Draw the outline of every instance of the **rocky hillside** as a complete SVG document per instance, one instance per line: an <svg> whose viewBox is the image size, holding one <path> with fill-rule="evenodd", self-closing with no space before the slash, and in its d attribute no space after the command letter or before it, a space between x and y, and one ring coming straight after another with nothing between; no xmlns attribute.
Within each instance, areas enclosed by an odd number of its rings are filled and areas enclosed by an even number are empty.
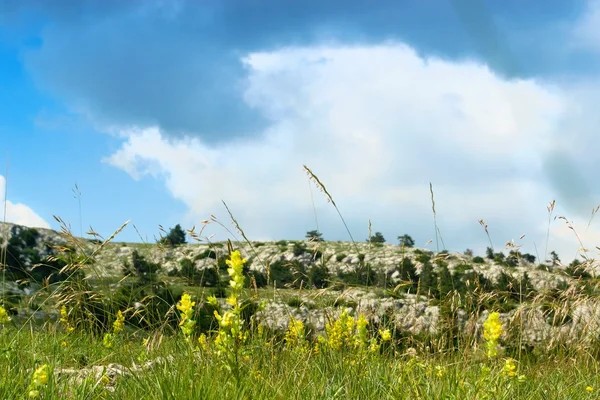
<svg viewBox="0 0 600 400"><path fill-rule="evenodd" d="M590 321L600 320L600 309L595 299L599 293L593 265L534 264L532 257L521 257L517 252L487 254L486 258L465 254L434 253L426 249L402 248L396 245L338 242L278 241L268 242L237 243L233 245L246 256L253 285L290 289L286 295L269 297L265 309L257 314L257 318L272 329L285 329L290 315L303 320L316 332L323 330L327 319L345 308L364 313L375 325L383 321L392 322L401 331L413 334L438 334L450 304L456 303L456 309L452 312L463 328L479 326L489 309L500 309L504 319L523 318L523 307L527 305L527 322L522 340L536 342L552 337L580 338L584 331L589 333ZM214 286L227 279L226 267L227 247L224 243L182 245L173 247L151 244L111 242L98 251L99 243L91 240L81 240L79 251L94 255L94 272L106 277L123 277L124 268L142 260L154 266L163 280L188 278L188 284ZM2 248L21 253L12 261L31 273L34 264L56 253L55 245L68 245L69 241L61 233L44 229L32 229L10 224L2 224ZM570 302L558 303L569 292ZM213 275L214 281L198 278Z"/></svg>

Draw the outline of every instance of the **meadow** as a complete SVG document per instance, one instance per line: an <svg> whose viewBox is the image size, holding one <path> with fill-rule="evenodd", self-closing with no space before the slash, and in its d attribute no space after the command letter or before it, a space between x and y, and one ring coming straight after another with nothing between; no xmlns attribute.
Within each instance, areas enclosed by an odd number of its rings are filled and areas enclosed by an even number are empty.
<svg viewBox="0 0 600 400"><path fill-rule="evenodd" d="M138 254L123 266L124 274L107 277L98 261L124 226L107 238L84 242L63 225L63 242L56 246L54 254L41 262L48 270L35 292L12 300L4 289L0 311L0 399L83 399L373 399L600 399L598 361L600 345L595 311L599 282L592 272L595 261L590 258L568 266L537 264L522 259L517 247L511 250L512 261L494 252L483 262L509 272L494 281L479 273L472 255L448 269L453 254L396 247L400 262L395 279L370 264L368 254L359 258L354 270L331 272L327 261L334 258L343 263L338 244L317 240L290 244L291 252L312 262L283 264L274 269L269 261L256 256L259 243L249 240L230 212L239 242L207 243L209 250L200 258L215 266L197 271L184 261L180 269L189 268L187 273L161 273L158 265ZM437 310L435 327L416 332L401 328L393 313L368 313L359 299L348 300L343 294L359 291L371 302L420 301ZM519 270L562 276L559 286L535 288ZM24 287L26 279L4 266L2 277L3 288L13 281ZM548 334L531 339L531 323L541 315ZM277 300L285 318L269 324L266 314ZM337 206L323 184L307 167L309 176L337 210ZM322 312L322 325L302 317L309 308ZM190 229L187 234L199 242L204 240L199 232ZM33 324L36 311L49 317ZM344 250L362 248L353 239ZM4 246L3 265L8 266L8 246ZM407 259L419 259L419 268L413 269ZM371 242L367 248L375 252L382 246ZM169 248L164 241L148 246ZM42 269L28 268L30 275Z"/></svg>

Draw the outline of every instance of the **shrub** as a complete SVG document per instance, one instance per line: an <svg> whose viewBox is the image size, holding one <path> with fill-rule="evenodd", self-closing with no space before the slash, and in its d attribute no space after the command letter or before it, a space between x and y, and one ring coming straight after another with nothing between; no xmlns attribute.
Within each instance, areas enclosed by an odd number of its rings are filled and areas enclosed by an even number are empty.
<svg viewBox="0 0 600 400"><path fill-rule="evenodd" d="M322 265L313 265L310 271L309 276L309 280L310 284L318 289L324 288L329 286L329 282L330 276L329 272L326 266Z"/></svg>
<svg viewBox="0 0 600 400"><path fill-rule="evenodd" d="M354 285L373 286L377 284L377 276L376 272L369 263L359 266L356 271L350 272L345 272L339 271L338 276L343 282L350 285Z"/></svg>
<svg viewBox="0 0 600 400"><path fill-rule="evenodd" d="M481 264L485 263L485 261L482 257L478 256L474 256L476 257L473 257L472 262L476 264Z"/></svg>
<svg viewBox="0 0 600 400"><path fill-rule="evenodd" d="M187 243L186 237L186 233L181 227L179 223L173 228L171 228L167 236L161 239L160 242L166 245L173 247Z"/></svg>
<svg viewBox="0 0 600 400"><path fill-rule="evenodd" d="M376 232L374 235L367 239L368 244L369 243L376 244L381 244L385 243L385 239L381 232Z"/></svg>
<svg viewBox="0 0 600 400"><path fill-rule="evenodd" d="M319 242L323 241L322 234L316 230L312 230L307 232L305 237L310 241L315 242Z"/></svg>
<svg viewBox="0 0 600 400"><path fill-rule="evenodd" d="M341 253L341 254L336 255L336 260L337 262L341 262L345 257L346 259L346 254Z"/></svg>
<svg viewBox="0 0 600 400"><path fill-rule="evenodd" d="M211 249L206 249L201 253L195 256L195 260L200 260L208 258L214 259L216 260L217 259L217 255L215 251Z"/></svg>
<svg viewBox="0 0 600 400"><path fill-rule="evenodd" d="M307 280L305 267L302 263L295 261L291 262L283 261L277 261L270 264L269 268L270 272L270 282L276 282L278 287L286 285L292 285L296 287L304 286Z"/></svg>
<svg viewBox="0 0 600 400"><path fill-rule="evenodd" d="M302 243L295 242L293 245L293 255L297 257L302 255L306 253L307 251L307 249L306 244Z"/></svg>
<svg viewBox="0 0 600 400"><path fill-rule="evenodd" d="M408 248L410 248L414 247L415 243L414 239L409 235L408 234L404 234L405 235L399 236L398 236L397 240L398 239L400 243L400 246Z"/></svg>

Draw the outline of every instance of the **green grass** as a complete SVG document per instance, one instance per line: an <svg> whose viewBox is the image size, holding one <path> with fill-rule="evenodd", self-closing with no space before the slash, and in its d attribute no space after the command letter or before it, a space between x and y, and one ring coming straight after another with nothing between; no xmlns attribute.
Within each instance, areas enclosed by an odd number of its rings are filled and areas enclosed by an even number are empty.
<svg viewBox="0 0 600 400"><path fill-rule="evenodd" d="M113 349L103 348L100 337L78 332L66 333L49 326L40 331L19 331L9 326L0 332L0 399L24 399L34 368L47 363L52 371L48 385L40 390L41 398L105 399L189 399L193 398L262 399L367 399L371 398L394 399L542 399L596 399L600 380L597 361L581 353L578 357L554 356L520 360L515 378L503 374L503 358L487 360L481 352L473 351L448 354L421 354L416 356L397 353L390 346L379 353L362 355L348 351L301 352L286 348L274 339L267 343L255 334L247 345L248 355L240 360L241 380L236 382L220 361L220 357L210 350L195 349L196 344L186 343L180 335L151 335L147 346L142 345L143 334L128 334L118 340ZM114 363L123 366L124 375L115 377L109 369L97 376L89 375L78 382L60 369L84 370L93 366L107 366ZM134 370L142 353L146 360L169 359L166 363L157 362L147 369ZM594 394L586 390L587 386L594 387Z"/></svg>
<svg viewBox="0 0 600 400"><path fill-rule="evenodd" d="M37 309L55 313L64 304L69 321L51 321L39 326L19 318L4 322L0 311L0 399L20 399L30 397L52 399L446 399L600 399L600 378L599 373L600 341L593 331L591 341L583 340L587 332L547 338L534 345L525 343L520 317L536 307L545 307L546 317L557 316L568 328L571 306L597 298L596 278L579 279L553 293L537 293L526 298L519 288L482 290L481 286L462 287L462 292L439 277L439 294L444 283L449 290L426 300L439 308L439 333L409 333L391 323L394 311L373 317L362 333L357 327L359 316L355 314L349 327L339 314L361 302L348 294L355 286L377 298L406 298L406 288L420 289L420 282L403 282L395 287L368 287L341 282L332 272L332 286L325 289L285 289L279 288L237 289L233 319L225 318L232 309L208 301L208 297L225 289L193 286L185 279L160 272L149 276L143 270L133 271L130 277L100 275L102 250L120 247L121 243L82 244L66 231L65 237L71 245L66 272L82 272L45 286L33 296L19 300L18 309ZM325 332L314 332L309 325L297 344L291 339L293 331L283 332L258 324L254 308L266 300L279 303L291 317L305 303L311 311L328 309ZM400 255L415 253L423 263L436 255L420 250L356 243L348 230L352 245L322 241L320 249L359 257L360 264L385 251ZM487 357L480 318L485 311L506 309L512 312L505 317L498 356ZM189 338L177 324L186 312L176 302L185 290L197 304L185 321L193 321ZM187 248L186 258L206 258L210 249L226 255L232 243L210 243L207 247ZM236 243L248 258L255 256L250 242L231 213L232 222L244 240ZM304 242L282 241L275 243L283 251L306 252ZM317 177L305 166L306 172L337 210L334 200ZM32 387L36 369L46 364L50 370L47 381L38 377L38 386ZM125 317L125 331L115 331L113 323L118 309ZM131 244L144 257L151 255L155 245ZM459 311L466 312L472 318L462 327L457 324ZM463 263L454 268L455 278L473 267ZM237 322L241 325L240 335L230 333ZM112 346L106 346L107 333L113 334ZM109 252L104 260L115 261L116 255ZM129 294L118 291L130 284ZM436 224L436 238L444 243ZM241 311L249 298L252 306ZM235 285L226 286L230 296ZM516 369L506 369L512 362ZM222 278L228 278L223 267Z"/></svg>

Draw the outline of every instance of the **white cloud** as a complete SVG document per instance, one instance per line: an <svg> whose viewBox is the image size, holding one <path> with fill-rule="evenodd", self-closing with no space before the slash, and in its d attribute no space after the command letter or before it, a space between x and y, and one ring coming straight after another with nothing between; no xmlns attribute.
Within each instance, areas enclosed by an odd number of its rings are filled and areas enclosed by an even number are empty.
<svg viewBox="0 0 600 400"><path fill-rule="evenodd" d="M8 200L5 203L6 181L4 177L0 175L0 214L4 221L4 210L6 205L6 222L32 227L45 228L49 229L50 225L41 217L32 210L31 208L24 204L20 203L14 203Z"/></svg>
<svg viewBox="0 0 600 400"><path fill-rule="evenodd" d="M163 178L170 193L189 207L189 221L198 221L213 213L227 219L220 199L225 200L251 238L299 238L315 225L309 189L301 165L306 164L321 178L334 198L357 240L366 239L368 218L372 220L374 231L381 231L390 243L403 233L414 235L418 245L433 237L429 182L434 184L438 220L447 248L484 250L488 239L476 220L487 219L496 247L527 232L525 251L534 252L533 240L539 249L545 238L546 204L555 197L544 170L549 153L567 142L561 130L575 125L567 114L576 109L580 97L561 88L531 80L504 80L485 66L471 61L452 61L418 56L414 50L401 44L392 43L376 46L291 48L250 54L243 60L249 73L244 97L248 104L271 119L272 123L259 140L241 140L210 148L197 139L168 140L155 128L121 130L126 143L106 161L137 178L147 175ZM313 187L320 224L326 238L344 240L348 239L335 211ZM551 234L551 248L563 253L576 250L563 234Z"/></svg>

